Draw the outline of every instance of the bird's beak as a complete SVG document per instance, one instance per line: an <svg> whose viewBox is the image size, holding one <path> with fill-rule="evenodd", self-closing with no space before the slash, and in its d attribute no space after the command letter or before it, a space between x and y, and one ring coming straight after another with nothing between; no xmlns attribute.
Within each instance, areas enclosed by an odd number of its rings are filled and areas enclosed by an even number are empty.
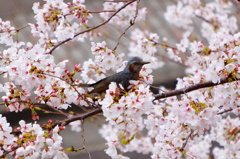
<svg viewBox="0 0 240 159"><path fill-rule="evenodd" d="M143 62L145 61L141 62L142 65L149 64L151 62Z"/></svg>

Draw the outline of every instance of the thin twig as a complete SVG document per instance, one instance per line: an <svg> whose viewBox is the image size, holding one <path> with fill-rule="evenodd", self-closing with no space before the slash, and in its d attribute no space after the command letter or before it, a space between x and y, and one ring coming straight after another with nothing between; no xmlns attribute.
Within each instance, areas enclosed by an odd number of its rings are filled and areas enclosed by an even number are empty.
<svg viewBox="0 0 240 159"><path fill-rule="evenodd" d="M30 26L28 24L18 29L9 30L3 31L1 29L0 33L3 33L8 32L8 33L13 31L18 32L21 30L26 28Z"/></svg>
<svg viewBox="0 0 240 159"><path fill-rule="evenodd" d="M0 157L2 159L6 158L6 157L9 153L13 152L19 148L19 146L17 146L11 149L13 150L10 151L3 151L2 157L1 155Z"/></svg>
<svg viewBox="0 0 240 159"><path fill-rule="evenodd" d="M42 73L42 74L52 77L59 79L67 83L68 84L77 92L78 96L79 97L83 95L81 94L80 93L75 86L77 86L79 85L71 84L63 78L53 75L45 73ZM78 105L76 106L78 106L85 111L84 109L85 108ZM84 101L87 102L89 105L90 102L86 100ZM95 103L91 103L92 105Z"/></svg>
<svg viewBox="0 0 240 159"><path fill-rule="evenodd" d="M55 111L56 112L52 112L47 110L45 110L54 114L59 114L63 115L67 117L70 115L62 111L61 110L49 105L45 103L31 103L27 101L23 101L21 100L19 101L15 101L15 102L27 104L35 106L37 105L42 106L46 106L51 109ZM2 104L6 104L4 103L0 103L0 105Z"/></svg>
<svg viewBox="0 0 240 159"><path fill-rule="evenodd" d="M52 54L53 51L60 46L65 43L69 41L78 36L87 32L89 32L98 28L106 24L107 23L118 13L132 3L138 0L132 0L125 4L114 13L105 21L102 23L94 27L87 29L76 34L75 34L73 38L69 38L59 43L52 48L48 53L48 54Z"/></svg>
<svg viewBox="0 0 240 159"><path fill-rule="evenodd" d="M143 80L139 80L150 86L150 88L156 89L162 91L162 92L166 92L166 90L161 89L161 88L150 84Z"/></svg>
<svg viewBox="0 0 240 159"><path fill-rule="evenodd" d="M55 112L57 112L57 114L60 114L63 115L67 117L70 115L69 114L62 111L60 109L55 108L54 106L51 106L47 104L43 104L43 103L34 103L33 105L46 106L49 108L55 111ZM42 109L42 108L41 108ZM47 111L47 110L46 111ZM56 113L55 113L56 114Z"/></svg>
<svg viewBox="0 0 240 159"><path fill-rule="evenodd" d="M7 72L4 72L0 73L0 75L2 75L6 73Z"/></svg>
<svg viewBox="0 0 240 159"><path fill-rule="evenodd" d="M194 130L191 129L191 131L189 135L187 136L186 140L183 144L180 150L181 151L183 151L186 146L189 139L192 135L194 131Z"/></svg>
<svg viewBox="0 0 240 159"><path fill-rule="evenodd" d="M174 53L177 57L178 56L174 51L178 51L179 53L183 54L185 53L178 50L178 49L167 44L163 43L159 43L151 39L147 39L151 42L153 42L154 45L158 45L162 47L163 49L167 50L168 48L173 50L173 54ZM183 66L186 67L186 65L184 63L176 61L171 58L170 58L164 54L165 55L160 55L160 57L166 58L170 61L172 62ZM186 52L190 52L190 50L186 50ZM182 61L182 58L181 59Z"/></svg>
<svg viewBox="0 0 240 159"><path fill-rule="evenodd" d="M58 112L52 111L50 111L46 109L41 108L40 112L41 110L43 113L50 114L54 114L61 115L63 114Z"/></svg>
<svg viewBox="0 0 240 159"><path fill-rule="evenodd" d="M118 39L118 42L114 48L113 51L115 51L120 43L120 41L123 36L124 35L125 35L128 30L134 25L138 14L138 9L139 1L137 1L136 10L134 17L132 21L130 21L130 24L124 31L120 36Z"/></svg>
<svg viewBox="0 0 240 159"><path fill-rule="evenodd" d="M81 135L83 147L88 154L89 158L90 159L91 159L91 155L87 148L86 147L84 133L84 119L82 119L81 122L81 127L82 131L81 129Z"/></svg>
<svg viewBox="0 0 240 159"><path fill-rule="evenodd" d="M15 30L18 32L19 32L19 31L28 27L30 26L28 24L18 29Z"/></svg>
<svg viewBox="0 0 240 159"><path fill-rule="evenodd" d="M195 15L196 17L206 22L207 23L212 24L210 25L214 25L214 27L216 27L213 23L202 16L198 15Z"/></svg>
<svg viewBox="0 0 240 159"><path fill-rule="evenodd" d="M218 112L217 115L219 115L229 112L233 110L232 108L225 110L221 112Z"/></svg>
<svg viewBox="0 0 240 159"><path fill-rule="evenodd" d="M71 84L69 83L63 78L50 74L43 72L45 73L39 73L39 75L43 75L41 74L48 76L56 78L66 82L66 83Z"/></svg>
<svg viewBox="0 0 240 159"><path fill-rule="evenodd" d="M115 10L102 10L100 11L89 11L86 13L96 13L109 12L115 12Z"/></svg>
<svg viewBox="0 0 240 159"><path fill-rule="evenodd" d="M80 147L82 148L75 149L75 147L72 151L71 149L71 152L77 152L85 149L83 148L85 147Z"/></svg>

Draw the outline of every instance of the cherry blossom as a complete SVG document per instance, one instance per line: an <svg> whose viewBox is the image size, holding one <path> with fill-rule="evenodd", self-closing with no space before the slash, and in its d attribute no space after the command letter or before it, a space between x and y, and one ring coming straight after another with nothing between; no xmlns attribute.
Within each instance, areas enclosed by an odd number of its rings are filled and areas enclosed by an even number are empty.
<svg viewBox="0 0 240 159"><path fill-rule="evenodd" d="M82 130L81 126L81 124L82 126L81 121L78 120L78 121L71 122L69 125L71 126L71 129L72 131L81 132L81 128Z"/></svg>
<svg viewBox="0 0 240 159"><path fill-rule="evenodd" d="M6 151L10 151L14 148L16 144L13 144L17 141L17 137L16 139L12 133L11 135L12 129L12 128L8 122L7 121L5 116L4 118L1 114L0 117L0 141L3 146L1 146L0 151L0 155L2 156L5 150Z"/></svg>
<svg viewBox="0 0 240 159"><path fill-rule="evenodd" d="M142 21L145 19L146 13L146 8L142 8L142 9L137 8L138 2L133 2L121 11L115 16L114 16L110 22L111 24L118 25L123 27L129 25L129 21L133 20L136 15L136 10L138 10L138 12L136 20L138 21ZM124 3L122 2L118 2L120 3L108 1L103 3L103 9L107 11L112 11L117 10L122 7L123 7ZM104 19L106 20L107 19L112 15L111 12L104 12L99 15Z"/></svg>
<svg viewBox="0 0 240 159"><path fill-rule="evenodd" d="M81 75L84 81L88 81L92 82L93 81L102 79L106 76L107 72L107 71L111 69L115 71L120 67L122 67L122 63L123 59L121 58L125 55L123 53L117 56L118 55L114 54L113 50L109 49L106 45L107 45L105 41L104 41L100 43L96 43L92 42L92 46L91 49L93 55L95 55L95 60L90 59L83 64L83 70ZM89 78L93 80L92 81L90 80L89 79Z"/></svg>
<svg viewBox="0 0 240 159"><path fill-rule="evenodd" d="M32 34L40 38L39 41L41 44L44 43L51 45L55 43L56 39L58 41L63 41L69 38L74 38L74 35L82 30L82 26L88 22L88 19L92 17L90 13L88 11L83 3L85 2L83 1L74 1L71 3L65 3L64 1L60 0L47 0L43 6L41 8L39 2L34 3L33 8L33 10L35 14L36 23L30 23L29 26L30 24L32 30ZM79 24L78 22L74 20L79 20L80 22ZM80 38L81 41L84 38Z"/></svg>
<svg viewBox="0 0 240 159"><path fill-rule="evenodd" d="M156 51L157 53L157 48L155 43L158 42L159 38L158 34L141 31L140 29L135 29L131 34L131 38L132 42L130 43L129 50L130 51L129 55L132 56L137 56L141 55L145 61L147 61L151 62L151 65L146 67L154 69L160 67L164 66L164 62L157 59L157 57L155 57Z"/></svg>
<svg viewBox="0 0 240 159"><path fill-rule="evenodd" d="M100 113L104 116L105 122L98 131L106 141L106 154L115 159L127 159L126 152L134 152L150 155L152 159L167 158L209 158L213 156L217 158L240 158L239 144L240 81L240 34L237 21L238 14L235 1L214 0L203 2L199 0L181 0L166 7L164 15L166 21L182 30L179 34L178 42L173 45L168 44L167 38L147 30L143 27L136 27L136 23L146 20L147 8L139 8L139 1L118 2L114 1L105 1L98 11L90 11L84 0L74 0L67 3L62 0L46 0L40 5L39 1L32 5L35 21L18 30L8 21L0 20L0 43L4 48L0 53L0 74L3 79L0 88L2 102L0 104L10 113L20 113L25 109L31 110L33 122L19 121L19 126L12 128L4 116L0 114L0 157L10 155L15 158L68 158L66 151L78 151L85 150L89 152L84 142L84 125L85 119ZM133 56L138 56L152 63L141 68L138 81L130 81L129 91L112 82L104 94L96 95L89 94L90 88L84 88L79 84L86 83L93 83L102 79L115 72L121 71L126 67L127 59ZM150 90L153 82L152 72L164 66L165 62L162 57L186 67L186 76L177 79L176 88L172 91L161 86L157 87L159 91L156 95ZM80 43L91 43L91 57L81 64L76 63L72 69L65 66L70 60L64 59L60 62L56 62L54 53L58 47L75 40ZM116 27L120 30L125 29L119 39L126 34L129 39L125 53L118 51L118 45L111 50L112 44L103 40L98 42L94 37L101 36L106 38L98 29L106 24ZM66 125L71 125L71 131L80 132L83 146L78 149L72 148L66 148L62 146L63 138L59 132L64 131ZM17 34L29 26L31 34L37 38L37 42L28 41L24 42L15 38ZM42 120L37 112L62 115L64 119L57 121L50 120L41 126L37 120ZM92 27L90 22L92 17L102 19L103 23ZM69 111L69 107L80 108L82 113ZM167 94L172 92L176 94L167 96ZM214 142L220 146L212 146ZM134 29L128 30L133 25Z"/></svg>
<svg viewBox="0 0 240 159"><path fill-rule="evenodd" d="M179 27L181 27L185 29L189 29L192 30L192 19L194 10L193 9L189 4L189 6L187 5L184 6L184 5L180 0L175 7L175 5L169 6L168 5L167 10L165 14L164 15L167 21L168 21Z"/></svg>

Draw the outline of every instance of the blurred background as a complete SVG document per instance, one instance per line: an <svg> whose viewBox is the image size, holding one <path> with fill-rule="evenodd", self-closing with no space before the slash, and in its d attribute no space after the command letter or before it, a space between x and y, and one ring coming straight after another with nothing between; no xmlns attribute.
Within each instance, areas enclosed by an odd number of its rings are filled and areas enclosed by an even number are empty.
<svg viewBox="0 0 240 159"><path fill-rule="evenodd" d="M116 52L118 54L124 52L126 55L128 51L125 45L128 45L130 32L137 27L159 35L162 40L165 36L169 41L169 45L175 47L175 43L180 41L181 35L181 30L167 23L164 18L164 14L167 5L171 4L172 1L166 0L153 0L149 1L143 0L140 3L140 8L147 7L147 17L145 22L138 23L131 28L121 40ZM36 0L1 0L0 11L0 18L4 21L10 21L15 28L20 28L29 23L35 23L34 16L32 9L33 2L39 2ZM73 70L73 66L80 63L81 64L86 60L92 56L90 47L92 46L89 40L84 43L70 41L70 42L61 46L53 52L56 62L69 59L69 62L67 66L69 70ZM97 158L100 159L107 159L111 158L105 154L104 150L106 147L104 138L102 139L98 131L99 127L104 120L100 115L90 119L85 122L85 133L86 147L91 154L93 159ZM154 85L158 86L162 85L170 89L175 88L176 78L184 76L184 67L171 61L166 58L162 58L165 63L164 67L155 70L152 74L154 77ZM106 41L109 48L113 49L117 43L117 40L124 30L120 28L116 28L112 25L108 24L98 29L104 36L95 39L94 42L99 42ZM76 148L80 148L82 143L81 135L80 133L72 132L68 126L67 130L60 132L64 139L63 147L66 148L73 146ZM21 119L27 120L27 122L33 122L31 118L31 114L29 110L25 110L20 113L8 113L5 111L5 107L1 106L0 110L2 115L7 117L8 122L10 122L12 126L18 126L18 121ZM103 0L86 0L85 5L91 11L98 11L102 10ZM38 42L35 38L31 36L29 27L20 31L18 36L19 40L25 41ZM79 158L83 159L88 158L88 154L84 151L76 153L69 153L70 159L75 159ZM58 120L61 118L56 115L52 115L40 114L40 123L44 123L49 119ZM93 27L99 24L103 20L96 14L92 15L97 18L91 19L89 25ZM139 159L150 158L149 155L144 155L133 152L126 155L132 158L137 158ZM159 49L158 54L164 55L166 53L164 49ZM0 45L0 52L3 52L4 46ZM4 80L0 78L1 84ZM40 4L44 1L39 0ZM128 60L127 55L124 59Z"/></svg>

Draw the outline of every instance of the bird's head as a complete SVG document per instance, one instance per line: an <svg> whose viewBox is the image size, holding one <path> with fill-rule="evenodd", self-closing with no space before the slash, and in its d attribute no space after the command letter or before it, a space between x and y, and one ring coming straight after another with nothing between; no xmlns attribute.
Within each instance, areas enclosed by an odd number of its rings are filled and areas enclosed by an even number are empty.
<svg viewBox="0 0 240 159"><path fill-rule="evenodd" d="M125 69L126 69L131 72L134 73L139 73L141 69L144 64L148 64L151 62L147 62L143 61L143 59L139 57L132 57L129 61Z"/></svg>

